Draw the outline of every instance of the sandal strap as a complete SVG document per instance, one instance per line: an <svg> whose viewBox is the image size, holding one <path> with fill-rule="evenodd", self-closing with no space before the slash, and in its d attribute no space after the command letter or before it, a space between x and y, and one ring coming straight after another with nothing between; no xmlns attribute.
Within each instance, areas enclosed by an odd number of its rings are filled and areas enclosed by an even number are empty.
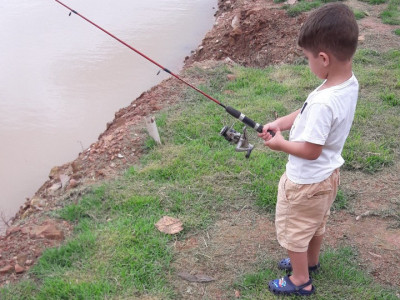
<svg viewBox="0 0 400 300"><path fill-rule="evenodd" d="M289 276L285 276L287 277L285 278L288 282L289 280L295 288L296 291L298 291L302 290L307 286L312 284L312 279L311 277L308 279L310 280L305 283L301 285L297 286L296 287L290 279Z"/></svg>

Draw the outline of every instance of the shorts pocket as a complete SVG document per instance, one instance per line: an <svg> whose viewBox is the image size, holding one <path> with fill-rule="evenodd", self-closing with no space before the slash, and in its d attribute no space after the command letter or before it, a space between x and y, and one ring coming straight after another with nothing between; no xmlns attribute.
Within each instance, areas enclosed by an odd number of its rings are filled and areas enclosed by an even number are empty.
<svg viewBox="0 0 400 300"><path fill-rule="evenodd" d="M312 184L308 187L307 192L307 198L312 198L321 196L326 195L332 193L333 189L333 188L329 180L325 180L319 183Z"/></svg>

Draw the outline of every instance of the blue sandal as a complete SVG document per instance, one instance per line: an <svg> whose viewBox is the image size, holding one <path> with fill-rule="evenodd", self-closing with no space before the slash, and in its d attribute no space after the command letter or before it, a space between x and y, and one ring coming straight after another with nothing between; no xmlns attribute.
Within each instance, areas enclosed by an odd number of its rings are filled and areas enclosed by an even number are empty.
<svg viewBox="0 0 400 300"><path fill-rule="evenodd" d="M291 281L289 277L290 276L285 276L285 277L278 279L273 280L269 282L269 290L276 295L290 295L307 296L311 295L316 292L315 291L315 287L313 285L311 290L310 291L303 289L306 287L311 284L312 284L312 280L310 277L310 280L304 284L299 286L294 285Z"/></svg>
<svg viewBox="0 0 400 300"><path fill-rule="evenodd" d="M278 264L278 268L282 270L286 270L288 272L292 271L292 267L291 263L290 258L284 258L286 259L282 259ZM317 265L309 267L309 273L318 273L320 268L320 263L317 264Z"/></svg>

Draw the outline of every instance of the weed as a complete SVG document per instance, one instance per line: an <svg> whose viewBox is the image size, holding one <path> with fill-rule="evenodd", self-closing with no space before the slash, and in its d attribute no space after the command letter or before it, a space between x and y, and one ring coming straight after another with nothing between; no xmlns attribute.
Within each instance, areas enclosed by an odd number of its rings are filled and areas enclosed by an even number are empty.
<svg viewBox="0 0 400 300"><path fill-rule="evenodd" d="M381 18L383 23L391 25L400 25L400 13L399 8L400 4L400 0L389 0L389 2L387 8L382 12L380 16Z"/></svg>
<svg viewBox="0 0 400 300"><path fill-rule="evenodd" d="M320 260L322 266L321 270L317 275L313 276L313 283L318 291L317 294L310 296L310 299L355 299L397 299L396 293L394 289L389 289L374 283L372 278L361 271L357 263L357 254L351 247L344 247L336 250L332 249L328 249L322 253ZM277 267L275 262L269 261L261 264L263 267L256 272L244 275L241 280L234 285L234 289L241 290L241 299L275 299L276 297L268 291L268 283L271 280L285 276Z"/></svg>
<svg viewBox="0 0 400 300"><path fill-rule="evenodd" d="M385 92L380 94L380 99L381 97L382 101L390 105L391 106L399 106L400 104L400 94L396 94L393 92Z"/></svg>
<svg viewBox="0 0 400 300"><path fill-rule="evenodd" d="M355 10L353 11L355 16L356 20L360 20L367 16L367 14L363 11L359 10Z"/></svg>

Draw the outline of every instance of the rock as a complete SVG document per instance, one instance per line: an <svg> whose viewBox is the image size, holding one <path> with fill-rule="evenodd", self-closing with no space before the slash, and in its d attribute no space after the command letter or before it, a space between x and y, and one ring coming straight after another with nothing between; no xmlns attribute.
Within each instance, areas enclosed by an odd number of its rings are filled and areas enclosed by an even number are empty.
<svg viewBox="0 0 400 300"><path fill-rule="evenodd" d="M35 196L31 199L30 204L32 206L39 207L43 207L45 205L45 201L42 199L38 197Z"/></svg>
<svg viewBox="0 0 400 300"><path fill-rule="evenodd" d="M68 188L74 188L78 186L79 185L79 181L78 181L74 179L70 179L69 183Z"/></svg>
<svg viewBox="0 0 400 300"><path fill-rule="evenodd" d="M232 74L228 74L227 77L227 78L229 81L233 81L236 80L236 75Z"/></svg>
<svg viewBox="0 0 400 300"><path fill-rule="evenodd" d="M71 167L72 167L72 171L74 174L77 173L82 170L82 165L79 161L75 160L76 161L72 162Z"/></svg>
<svg viewBox="0 0 400 300"><path fill-rule="evenodd" d="M12 272L14 268L12 267L14 266L8 265L0 269L0 274L6 274Z"/></svg>
<svg viewBox="0 0 400 300"><path fill-rule="evenodd" d="M54 179L57 178L60 171L60 167L56 166L57 167L53 167L50 172L49 177L50 179Z"/></svg>
<svg viewBox="0 0 400 300"><path fill-rule="evenodd" d="M70 178L68 175L63 174L62 173L59 177L61 184L62 188L66 187L68 185Z"/></svg>
<svg viewBox="0 0 400 300"><path fill-rule="evenodd" d="M59 181L58 183L53 184L49 189L51 192L55 192L60 189L61 189L62 185Z"/></svg>
<svg viewBox="0 0 400 300"><path fill-rule="evenodd" d="M25 263L26 266L31 266L33 264L33 260L27 260Z"/></svg>
<svg viewBox="0 0 400 300"><path fill-rule="evenodd" d="M231 25L233 29L233 30L238 29L240 29L240 17L237 15L236 14L232 20Z"/></svg>
<svg viewBox="0 0 400 300"><path fill-rule="evenodd" d="M7 228L6 232L6 236L8 236L12 234L20 231L21 229L21 227L17 226L13 227L11 227Z"/></svg>
<svg viewBox="0 0 400 300"><path fill-rule="evenodd" d="M25 268L21 266L17 263L15 266L15 272L18 274L20 274L24 272L25 270Z"/></svg>
<svg viewBox="0 0 400 300"><path fill-rule="evenodd" d="M33 228L31 232L31 236L35 238L44 238L52 240L63 240L64 238L64 234L61 230L57 229L56 225L51 222L47 223L47 224Z"/></svg>
<svg viewBox="0 0 400 300"><path fill-rule="evenodd" d="M178 273L178 275L179 277L190 282L194 282L205 283L215 281L215 279L207 275L203 274L197 274L193 275L187 272L182 272Z"/></svg>

